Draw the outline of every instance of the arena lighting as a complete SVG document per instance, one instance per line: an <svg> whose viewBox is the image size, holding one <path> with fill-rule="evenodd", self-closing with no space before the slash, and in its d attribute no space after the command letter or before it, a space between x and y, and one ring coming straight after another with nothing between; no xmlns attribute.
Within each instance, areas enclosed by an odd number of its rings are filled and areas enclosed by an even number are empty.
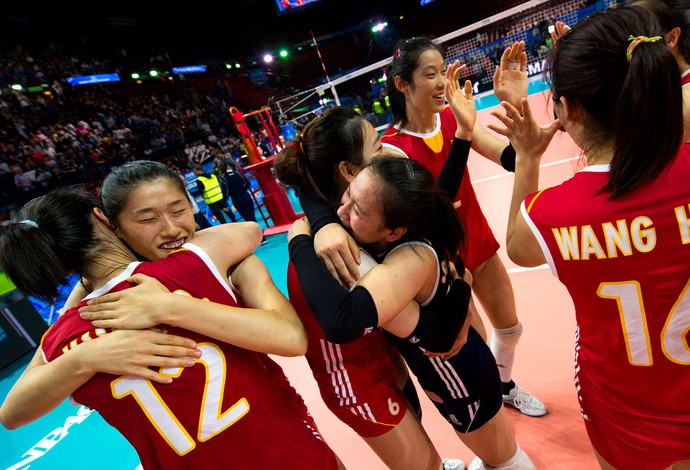
<svg viewBox="0 0 690 470"><path fill-rule="evenodd" d="M284 49L282 50L280 50L279 54L281 58L286 58L288 55L288 51Z"/></svg>
<svg viewBox="0 0 690 470"><path fill-rule="evenodd" d="M152 71L149 71L149 75L152 77L157 77L158 75L158 71L154 70L150 70Z"/></svg>
<svg viewBox="0 0 690 470"><path fill-rule="evenodd" d="M239 69L240 67L241 69L241 64L239 63L235 63L235 68Z"/></svg>
<svg viewBox="0 0 690 470"><path fill-rule="evenodd" d="M267 54L265 55L264 55L263 59L265 63L269 63L272 62L273 58L272 55L268 54Z"/></svg>
<svg viewBox="0 0 690 470"><path fill-rule="evenodd" d="M378 23L370 29L373 33L377 33L381 31L386 27L388 26L388 23L386 22L382 22L384 23Z"/></svg>
<svg viewBox="0 0 690 470"><path fill-rule="evenodd" d="M232 68L232 64L226 63L225 65L226 69L230 69Z"/></svg>
<svg viewBox="0 0 690 470"><path fill-rule="evenodd" d="M111 82L115 82L120 81L120 76L116 73L110 73L108 74L100 74L84 76L67 77L67 82L74 86L85 85L91 85L101 83Z"/></svg>
<svg viewBox="0 0 690 470"><path fill-rule="evenodd" d="M21 91L23 89L22 85L18 84L15 84L11 86L12 89L16 91Z"/></svg>
<svg viewBox="0 0 690 470"><path fill-rule="evenodd" d="M189 66L173 67L172 70L174 74L188 74L195 73L206 72L206 65L191 65Z"/></svg>
<svg viewBox="0 0 690 470"><path fill-rule="evenodd" d="M131 76L132 79L137 80L141 77L140 76L138 73L132 73Z"/></svg>

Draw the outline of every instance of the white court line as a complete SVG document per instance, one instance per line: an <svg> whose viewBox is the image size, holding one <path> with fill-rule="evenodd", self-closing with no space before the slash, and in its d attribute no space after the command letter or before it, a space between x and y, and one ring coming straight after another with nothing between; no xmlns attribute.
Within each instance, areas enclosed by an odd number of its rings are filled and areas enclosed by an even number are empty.
<svg viewBox="0 0 690 470"><path fill-rule="evenodd" d="M472 184L481 183L501 178L511 176L515 173L510 172L506 172L500 174L488 177L472 180ZM576 156L565 159L553 162L540 165L540 168L544 168L570 162L577 159L581 158L580 156Z"/></svg>

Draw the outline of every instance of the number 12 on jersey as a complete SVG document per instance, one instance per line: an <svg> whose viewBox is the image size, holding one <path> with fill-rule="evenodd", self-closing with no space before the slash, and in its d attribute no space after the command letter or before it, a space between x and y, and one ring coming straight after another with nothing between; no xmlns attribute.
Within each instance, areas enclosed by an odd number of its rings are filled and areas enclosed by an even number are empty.
<svg viewBox="0 0 690 470"><path fill-rule="evenodd" d="M209 343L201 343L197 346L202 352L202 357L196 361L206 366L207 376L201 406L201 414L197 435L198 442L207 441L241 419L250 409L248 401L243 397L225 411L221 412L222 404L221 400L226 378L226 364L224 354L216 345ZM125 376L111 382L111 389L114 397L120 399L130 395L135 399L149 420L159 433L178 455L185 455L196 447L196 442L182 425L163 400L149 380L137 377ZM161 373L176 378L182 374L185 368L164 368Z"/></svg>

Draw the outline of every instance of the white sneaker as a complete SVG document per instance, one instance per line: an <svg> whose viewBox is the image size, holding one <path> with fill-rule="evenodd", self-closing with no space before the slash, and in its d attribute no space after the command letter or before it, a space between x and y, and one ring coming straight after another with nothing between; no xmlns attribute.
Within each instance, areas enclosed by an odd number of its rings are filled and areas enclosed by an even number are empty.
<svg viewBox="0 0 690 470"><path fill-rule="evenodd" d="M504 404L509 405L526 415L533 417L539 417L544 415L547 413L547 409L543 402L529 393L521 389L516 385L510 392L509 394L503 394L503 400Z"/></svg>
<svg viewBox="0 0 690 470"><path fill-rule="evenodd" d="M471 463L468 469L469 470L486 470L486 468L483 462L479 457L475 457L473 461Z"/></svg>
<svg viewBox="0 0 690 470"><path fill-rule="evenodd" d="M459 459L443 459L442 464L443 462L443 470L465 470L465 465L463 461Z"/></svg>
<svg viewBox="0 0 690 470"><path fill-rule="evenodd" d="M510 469L515 470L536 470L535 466L529 457L518 445L516 453L510 460L501 465L497 466L486 465L478 456L471 463L468 470L506 470Z"/></svg>

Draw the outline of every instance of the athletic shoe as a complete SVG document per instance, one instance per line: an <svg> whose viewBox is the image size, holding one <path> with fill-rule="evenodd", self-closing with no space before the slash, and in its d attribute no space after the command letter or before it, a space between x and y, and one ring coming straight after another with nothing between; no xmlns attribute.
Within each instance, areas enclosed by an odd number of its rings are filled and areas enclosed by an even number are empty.
<svg viewBox="0 0 690 470"><path fill-rule="evenodd" d="M445 459L442 461L443 465L443 470L465 470L465 465L463 461L459 459Z"/></svg>
<svg viewBox="0 0 690 470"><path fill-rule="evenodd" d="M529 393L521 389L516 385L510 392L509 394L503 394L503 400L504 404L509 405L526 415L533 417L539 417L544 415L547 413L547 409L543 402Z"/></svg>
<svg viewBox="0 0 690 470"><path fill-rule="evenodd" d="M471 463L468 470L504 470L511 469L536 470L536 467L530 458L518 445L516 454L508 461L498 466L485 465L479 457L476 457Z"/></svg>
<svg viewBox="0 0 690 470"><path fill-rule="evenodd" d="M468 469L469 470L486 470L486 468L483 462L479 457L475 457L473 461L471 463Z"/></svg>

